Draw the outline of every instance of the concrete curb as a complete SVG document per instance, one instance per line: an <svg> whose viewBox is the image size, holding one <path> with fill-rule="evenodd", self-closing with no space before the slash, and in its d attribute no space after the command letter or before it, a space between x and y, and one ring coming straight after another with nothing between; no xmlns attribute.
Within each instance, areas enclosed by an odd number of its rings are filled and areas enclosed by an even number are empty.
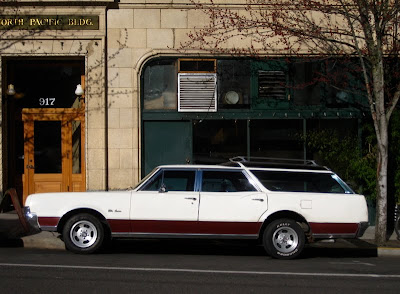
<svg viewBox="0 0 400 294"><path fill-rule="evenodd" d="M23 243L25 248L47 249L52 249L65 250L65 246L63 241L59 238L59 234L54 232L49 232L43 231L39 233L34 235L27 236L22 238Z"/></svg>
<svg viewBox="0 0 400 294"><path fill-rule="evenodd" d="M396 248L382 247L378 247L377 249L378 257L394 257L392 256L400 257L400 248Z"/></svg>

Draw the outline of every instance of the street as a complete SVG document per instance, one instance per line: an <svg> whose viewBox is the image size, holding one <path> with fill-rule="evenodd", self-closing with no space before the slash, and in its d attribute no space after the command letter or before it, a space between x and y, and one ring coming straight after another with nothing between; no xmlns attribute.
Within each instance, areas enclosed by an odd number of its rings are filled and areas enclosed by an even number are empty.
<svg viewBox="0 0 400 294"><path fill-rule="evenodd" d="M244 242L198 241L121 241L105 252L93 255L77 255L64 250L54 250L19 248L0 248L0 288L2 293L19 293L23 291L31 293L165 293L289 293L301 293L398 293L400 288L400 257L375 257L372 249L358 250L345 250L341 248L308 248L302 259L288 261L276 260L266 255L261 247Z"/></svg>

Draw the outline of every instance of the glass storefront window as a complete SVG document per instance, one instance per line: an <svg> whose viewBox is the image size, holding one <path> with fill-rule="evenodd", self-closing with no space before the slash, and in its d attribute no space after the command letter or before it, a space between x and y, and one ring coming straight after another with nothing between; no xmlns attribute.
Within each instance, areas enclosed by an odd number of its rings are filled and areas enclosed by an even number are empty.
<svg viewBox="0 0 400 294"><path fill-rule="evenodd" d="M251 156L263 157L286 158L297 158L295 159L303 158L304 149L303 144L300 139L300 136L303 132L303 120L251 120L250 125L250 144L251 148L250 152Z"/></svg>
<svg viewBox="0 0 400 294"><path fill-rule="evenodd" d="M144 74L143 82L144 84L144 110L177 110L177 77L176 60L163 60L161 61L154 61L147 65Z"/></svg>
<svg viewBox="0 0 400 294"><path fill-rule="evenodd" d="M246 155L247 143L246 139L247 129L247 125L246 120L206 120L204 121L195 123L193 126L193 159L194 163L215 163L226 162L230 158L241 155Z"/></svg>
<svg viewBox="0 0 400 294"><path fill-rule="evenodd" d="M291 65L291 74L293 81L293 103L300 106L321 105L322 83L318 81L321 77L321 67L320 62L300 61L298 62L293 62Z"/></svg>
<svg viewBox="0 0 400 294"><path fill-rule="evenodd" d="M250 81L251 73L250 60L218 60L217 66L218 84L218 93L219 107L224 108L238 108L249 107L250 101Z"/></svg>

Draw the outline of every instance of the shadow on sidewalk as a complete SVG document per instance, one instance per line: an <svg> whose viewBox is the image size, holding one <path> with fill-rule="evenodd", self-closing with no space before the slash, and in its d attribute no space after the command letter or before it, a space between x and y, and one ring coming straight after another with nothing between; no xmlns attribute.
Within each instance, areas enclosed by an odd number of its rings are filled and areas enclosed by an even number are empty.
<svg viewBox="0 0 400 294"><path fill-rule="evenodd" d="M376 245L372 243L363 240L357 239L352 239L346 240L342 239L338 239L333 243L327 243L321 242L308 245L304 252L303 256L304 258L317 257L335 257L346 258L369 257L378 257L378 249Z"/></svg>
<svg viewBox="0 0 400 294"><path fill-rule="evenodd" d="M114 240L109 248L101 254L156 254L199 255L219 255L242 256L267 256L263 247L255 242L232 240L166 240ZM378 257L378 252L377 247L373 244L360 240L355 240L355 243L343 240L339 240L334 243L315 243L311 245L307 245L304 252L300 258L304 259L322 257L332 258L333 257L349 258L368 257Z"/></svg>

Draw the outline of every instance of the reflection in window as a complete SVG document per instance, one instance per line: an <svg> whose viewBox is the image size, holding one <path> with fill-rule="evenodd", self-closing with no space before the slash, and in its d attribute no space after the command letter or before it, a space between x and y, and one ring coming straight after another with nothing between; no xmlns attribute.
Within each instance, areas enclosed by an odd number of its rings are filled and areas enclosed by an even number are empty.
<svg viewBox="0 0 400 294"><path fill-rule="evenodd" d="M293 103L297 105L319 105L321 102L321 98L322 84L318 82L319 77L320 79L321 66L319 62L304 62L298 61L291 64L291 75L293 79L294 86L293 93Z"/></svg>
<svg viewBox="0 0 400 294"><path fill-rule="evenodd" d="M73 121L72 124L72 170L73 174L80 174L81 172L81 162L82 158L81 153L81 122L79 121Z"/></svg>
<svg viewBox="0 0 400 294"><path fill-rule="evenodd" d="M238 108L249 107L250 101L250 79L251 73L249 60L219 60L217 68L218 76L218 92L219 106L222 108Z"/></svg>
<svg viewBox="0 0 400 294"><path fill-rule="evenodd" d="M266 171L252 171L252 172L268 190L273 191L300 192L323 193L353 193L350 189L338 182L338 177L333 174L329 173L294 172Z"/></svg>
<svg viewBox="0 0 400 294"><path fill-rule="evenodd" d="M250 125L250 141L251 155L261 157L288 158L302 158L303 156L304 148L299 135L303 133L303 120L251 120Z"/></svg>
<svg viewBox="0 0 400 294"><path fill-rule="evenodd" d="M144 87L144 110L159 110L166 109L177 110L177 69L174 60L163 60L161 61L155 61L146 66L143 79Z"/></svg>
<svg viewBox="0 0 400 294"><path fill-rule="evenodd" d="M219 163L226 162L229 158L241 155L246 154L247 146L246 140L247 128L246 120L204 120L193 125L193 158L195 163Z"/></svg>
<svg viewBox="0 0 400 294"><path fill-rule="evenodd" d="M162 185L166 188L166 191L194 191L195 171L187 171L169 170L165 170L156 174L153 178L149 180L148 184L144 186L141 190L144 191L158 191Z"/></svg>
<svg viewBox="0 0 400 294"><path fill-rule="evenodd" d="M245 175L240 171L203 171L202 186L202 192L235 192L256 191L255 187L250 183Z"/></svg>

